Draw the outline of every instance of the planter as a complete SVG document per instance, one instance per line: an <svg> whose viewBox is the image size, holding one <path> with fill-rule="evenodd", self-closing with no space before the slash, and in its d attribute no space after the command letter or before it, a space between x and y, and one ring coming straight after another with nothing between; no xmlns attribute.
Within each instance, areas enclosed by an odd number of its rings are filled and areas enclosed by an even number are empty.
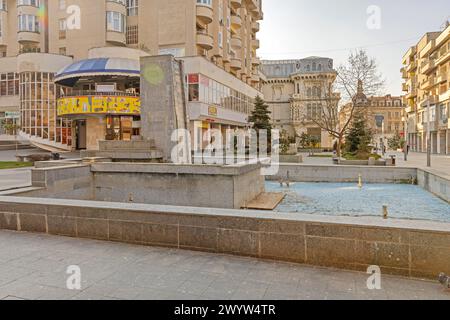
<svg viewBox="0 0 450 320"><path fill-rule="evenodd" d="M280 155L279 158L279 162L282 163L303 163L303 159L302 155L298 154L294 155Z"/></svg>

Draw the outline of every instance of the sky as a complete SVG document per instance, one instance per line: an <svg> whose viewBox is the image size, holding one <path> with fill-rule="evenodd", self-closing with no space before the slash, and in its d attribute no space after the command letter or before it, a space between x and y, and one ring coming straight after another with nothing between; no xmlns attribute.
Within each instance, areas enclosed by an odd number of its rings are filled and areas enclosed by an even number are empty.
<svg viewBox="0 0 450 320"><path fill-rule="evenodd" d="M386 83L383 94L402 95L401 86L402 81L400 71L402 65L401 61L403 56L411 46L415 45L426 32L439 31L446 20L450 18L450 0L292 0L263 0L264 17L258 37L261 41L261 46L257 54L263 59L299 59L311 56L317 56L333 58L336 65L344 64L350 52L359 49L365 49L371 57L375 58Z"/></svg>

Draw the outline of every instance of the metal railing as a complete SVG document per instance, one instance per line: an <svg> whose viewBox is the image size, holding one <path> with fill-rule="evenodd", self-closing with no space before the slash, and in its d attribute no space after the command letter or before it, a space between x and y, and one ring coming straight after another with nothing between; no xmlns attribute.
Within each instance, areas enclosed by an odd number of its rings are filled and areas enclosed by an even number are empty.
<svg viewBox="0 0 450 320"><path fill-rule="evenodd" d="M60 94L58 98L72 97L83 96L103 96L122 97L122 96L129 97L140 97L140 95L136 93L131 93L119 91L103 92L88 90L77 90L64 94Z"/></svg>

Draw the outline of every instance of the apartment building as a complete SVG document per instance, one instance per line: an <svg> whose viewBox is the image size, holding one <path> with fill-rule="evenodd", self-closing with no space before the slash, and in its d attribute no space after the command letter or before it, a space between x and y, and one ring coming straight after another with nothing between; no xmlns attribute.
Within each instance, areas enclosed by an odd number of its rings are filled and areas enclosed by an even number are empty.
<svg viewBox="0 0 450 320"><path fill-rule="evenodd" d="M329 58L315 57L310 57L305 59L293 60L262 61L262 72L264 76L262 83L262 91L272 113L273 127L280 130L284 135L292 139L297 139L303 134L307 134L321 142L318 147L325 149L333 149L333 139L326 131L321 129L314 121L321 117L324 108L331 104L337 106L340 100L340 95L332 91L337 74L333 67L333 60Z"/></svg>
<svg viewBox="0 0 450 320"><path fill-rule="evenodd" d="M430 132L430 144L431 152L435 154L450 154L450 124L449 119L450 99L450 26L447 22L444 31L426 33L417 44L411 47L403 57L403 66L401 70L404 81L402 90L406 93L403 97L405 105L408 137L411 150L419 152L426 152L428 148L427 132Z"/></svg>
<svg viewBox="0 0 450 320"><path fill-rule="evenodd" d="M93 124L92 128L108 125L108 114L102 113L100 117L95 112L78 114L80 108L63 108L70 93L76 102L91 97L108 100L113 95L129 100L130 91L138 87L130 75L136 76L136 60L143 55L170 54L185 61L189 117L192 124L206 129L218 127L245 127L255 97L260 94L260 75L258 69L260 62L256 54L259 44L256 35L260 27L259 22L263 17L261 0L31 0L0 0L0 58L0 85L5 80L6 86L0 88L0 116L7 114L21 114L22 134L31 141L61 149L71 149L81 145L75 139L87 134L76 130L84 130L84 123L93 123L86 118L103 118L100 122ZM28 66L30 81L22 73L20 68ZM79 97L73 95L80 90L89 92L88 97L85 92ZM119 68L124 68L120 78L116 78ZM130 138L129 129L126 134L113 135ZM46 90L47 98L42 100L42 90ZM28 90L35 97L24 96ZM15 90L16 85L23 88L27 90ZM135 125L139 122L133 113ZM129 109L122 116L129 115ZM104 92L108 88L114 92ZM135 89L133 93L138 97L138 93ZM37 86L44 88L36 91ZM61 128L58 132L52 128ZM117 121L119 128L122 121Z"/></svg>
<svg viewBox="0 0 450 320"><path fill-rule="evenodd" d="M405 108L402 97L393 96L391 95L367 97L363 91L362 82L358 89L356 101L357 101L356 107L358 112L364 115L368 127L371 131L373 135L373 145L378 148L388 145L388 140L396 135L405 136L404 110ZM340 126L343 127L350 117L350 113L353 105L351 102L342 107L339 113L340 122Z"/></svg>

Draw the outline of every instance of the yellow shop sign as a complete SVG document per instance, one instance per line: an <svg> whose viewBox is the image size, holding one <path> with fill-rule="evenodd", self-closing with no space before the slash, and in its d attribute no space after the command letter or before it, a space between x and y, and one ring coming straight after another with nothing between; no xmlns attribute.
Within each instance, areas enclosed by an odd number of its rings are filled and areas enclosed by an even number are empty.
<svg viewBox="0 0 450 320"><path fill-rule="evenodd" d="M140 97L116 96L77 96L75 97L67 97L58 99L57 104L57 112L58 116L86 114L109 114L132 115L140 115Z"/></svg>

